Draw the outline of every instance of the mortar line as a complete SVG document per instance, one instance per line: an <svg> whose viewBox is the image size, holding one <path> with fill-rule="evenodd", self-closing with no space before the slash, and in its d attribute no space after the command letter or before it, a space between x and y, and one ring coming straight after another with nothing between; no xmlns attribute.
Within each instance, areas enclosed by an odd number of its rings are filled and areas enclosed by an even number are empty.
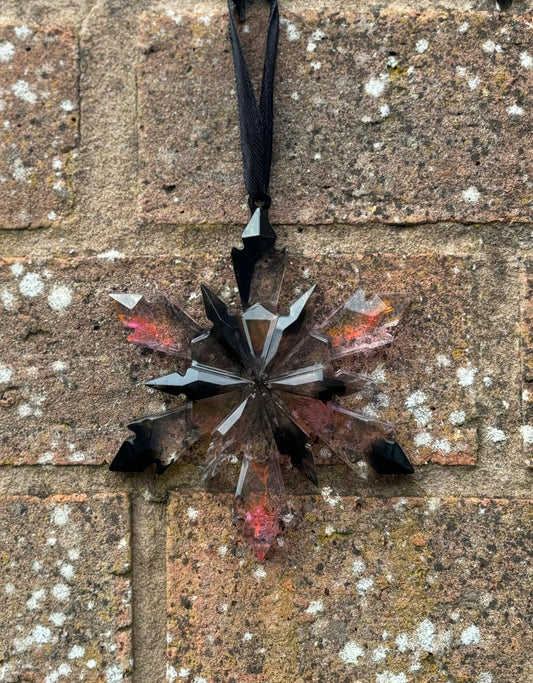
<svg viewBox="0 0 533 683"><path fill-rule="evenodd" d="M134 662L133 683L166 683L166 631L166 504L145 500L140 492L131 496L132 526L131 550L132 554L132 635Z"/></svg>

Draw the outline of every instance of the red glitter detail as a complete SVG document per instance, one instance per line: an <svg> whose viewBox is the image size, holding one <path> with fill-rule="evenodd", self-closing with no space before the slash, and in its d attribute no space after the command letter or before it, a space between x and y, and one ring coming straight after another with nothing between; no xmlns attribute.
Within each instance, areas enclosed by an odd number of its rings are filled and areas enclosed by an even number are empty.
<svg viewBox="0 0 533 683"><path fill-rule="evenodd" d="M242 527L243 534L246 540L253 549L258 559L262 561L270 548L281 531L281 529L277 514L270 512L264 505L255 505L249 510L245 512Z"/></svg>
<svg viewBox="0 0 533 683"><path fill-rule="evenodd" d="M145 344L147 345L151 344L155 341L161 346L170 348L174 347L176 342L175 338L168 326L164 325L158 328L156 324L143 317L138 316L129 318L123 315L119 314L119 318L124 325L134 330L128 338L128 342Z"/></svg>

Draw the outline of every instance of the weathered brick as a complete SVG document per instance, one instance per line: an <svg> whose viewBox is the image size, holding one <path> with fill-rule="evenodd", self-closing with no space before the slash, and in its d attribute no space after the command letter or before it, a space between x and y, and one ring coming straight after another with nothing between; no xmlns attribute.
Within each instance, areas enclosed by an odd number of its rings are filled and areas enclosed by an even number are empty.
<svg viewBox="0 0 533 683"><path fill-rule="evenodd" d="M528 681L533 673L530 652L533 643L527 621L531 574L531 502L481 499L378 499L339 498L331 505L319 497L304 497L295 501L299 514L285 535L283 547L275 549L263 565L259 566L230 523L230 497L174 494L168 510L168 664L178 673L182 668L212 683L231 681L267 682L398 681Z"/></svg>
<svg viewBox="0 0 533 683"><path fill-rule="evenodd" d="M0 340L2 424L1 460L7 463L99 463L109 459L128 432L121 427L132 419L163 410L173 399L142 387L143 382L171 371L177 361L129 346L107 294L113 291L134 291L150 297L157 287L169 293L205 327L209 325L202 310L199 282L209 283L229 304L238 304L229 260L206 256L199 260L185 261L173 258L118 259L112 264L101 258L4 263L0 271L0 290L6 309L2 317L8 333ZM375 393L346 400L346 405L394 422L399 440L415 464L431 461L443 464L475 464L477 452L475 392L477 382L475 332L470 321L475 309L474 264L469 258L459 257L370 255L308 258L291 257L284 282L281 305L283 309L312 284L317 283L314 314L317 322L343 302L360 286L368 292L399 291L410 293L413 303L391 347L362 359L342 362L342 367L370 372L376 381ZM183 371L186 362L177 364Z"/></svg>
<svg viewBox="0 0 533 683"><path fill-rule="evenodd" d="M77 42L72 30L55 28L47 29L24 25L0 27L0 227L11 228L35 227L53 224L68 212L72 199L72 171L74 151L77 143L78 118L77 71Z"/></svg>
<svg viewBox="0 0 533 683"><path fill-rule="evenodd" d="M61 680L110 681L128 681L131 668L131 636L129 520L128 499L121 495L98 495L91 497L80 494L41 499L25 496L0 498L1 575L2 609L0 616L0 678L7 682L32 681L36 683Z"/></svg>
<svg viewBox="0 0 533 683"><path fill-rule="evenodd" d="M526 464L533 468L533 262L528 258L525 263L524 282L524 297L521 310L522 318L521 352L523 373L522 382L522 435Z"/></svg>
<svg viewBox="0 0 533 683"><path fill-rule="evenodd" d="M418 14L385 12L377 15L311 11L285 17L281 31L275 98L275 144L271 192L274 198L272 214L276 221L308 224L377 220L393 224L443 220L463 221L532 220L532 161L527 152L532 142L531 98L533 75L530 27L523 17L485 13L438 12ZM157 222L231 222L245 218L237 114L226 15L204 16L146 15L139 37L146 56L138 71L142 197L141 209L144 219ZM261 72L263 41L257 41L259 12L249 11L250 34L243 34L254 75Z"/></svg>

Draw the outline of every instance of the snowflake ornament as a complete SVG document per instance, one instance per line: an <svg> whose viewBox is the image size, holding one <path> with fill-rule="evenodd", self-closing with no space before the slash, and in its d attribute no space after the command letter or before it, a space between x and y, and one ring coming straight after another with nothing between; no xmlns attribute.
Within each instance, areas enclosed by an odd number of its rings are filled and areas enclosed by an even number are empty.
<svg viewBox="0 0 533 683"><path fill-rule="evenodd" d="M286 261L286 252L275 248L276 235L263 208L256 208L242 236L244 248L232 250L232 261L242 304L241 315L230 315L225 304L207 286L201 285L206 314L213 327L206 331L165 295L152 303L135 294L112 294L121 322L132 331L127 341L162 352L190 359L191 365L184 375L172 373L147 382L148 386L173 395L185 395L188 402L163 414L142 418L127 425L136 436L124 442L109 467L114 471L139 472L154 463L159 474L185 454L190 447L208 433L211 439L204 466L203 481L214 477L226 461L238 459L241 463L234 506L234 520L261 561L290 519L280 466L281 456L288 456L293 466L317 486L318 481L312 448L326 446L352 467L363 458L380 474L412 474L413 467L393 437L392 425L342 407L339 397L360 391L372 383L366 375L347 373L335 366L338 359L389 344L393 339L391 332L408 304L406 295L395 293L379 294L368 300L361 289L317 326L310 321L309 304L315 285L293 302L286 316L276 312Z"/></svg>

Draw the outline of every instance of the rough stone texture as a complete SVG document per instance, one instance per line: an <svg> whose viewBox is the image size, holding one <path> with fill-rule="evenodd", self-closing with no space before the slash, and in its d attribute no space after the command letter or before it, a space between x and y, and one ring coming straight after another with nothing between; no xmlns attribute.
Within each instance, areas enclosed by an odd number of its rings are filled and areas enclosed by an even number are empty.
<svg viewBox="0 0 533 683"><path fill-rule="evenodd" d="M130 681L131 659L130 556L128 499L122 495L87 496L80 494L42 499L25 496L0 499L1 576L2 610L0 614L0 680L10 683L25 681L37 683L80 680L96 682Z"/></svg>
<svg viewBox="0 0 533 683"><path fill-rule="evenodd" d="M169 293L207 327L198 286L203 281L216 289L229 304L238 304L229 259L182 260L173 258L129 259L104 253L104 258L3 263L0 273L0 291L4 305L3 319L9 330L0 343L0 389L2 436L1 461L12 464L93 464L108 461L128 432L120 427L135 418L164 410L171 402L168 396L142 387L142 383L176 368L176 360L127 345L126 336L107 294L113 291L134 291L150 297L157 287ZM407 291L413 298L412 306L389 349L339 365L345 368L369 372L376 381L375 391L345 402L370 415L378 415L396 424L398 437L415 463L475 464L477 452L475 390L477 371L476 342L471 323L471 309L476 306L473 274L475 265L469 258L426 256L384 256L291 258L284 284L281 306L286 311L290 303L313 283L317 283L314 318L319 322L361 286L369 293L380 291ZM178 361L178 368L184 370L187 363Z"/></svg>
<svg viewBox="0 0 533 683"><path fill-rule="evenodd" d="M533 74L530 26L522 18L480 13L373 14L355 16L349 13L308 12L297 15L285 14L281 35L275 103L276 136L271 191L275 200L272 214L276 221L294 223L363 222L371 218L390 223L411 223L449 219L459 221L530 220L532 216L531 181L531 95ZM226 16L185 16L147 15L139 37L146 59L139 67L140 146L143 218L157 222L231 222L245 212L232 209L243 195L235 98ZM258 41L257 13L250 12L249 57L257 73L261 73L262 41Z"/></svg>
<svg viewBox="0 0 533 683"><path fill-rule="evenodd" d="M522 436L526 463L529 467L533 467L533 354L533 262L528 258L525 265L524 280L524 298L522 304L522 360L523 372L522 399L523 415Z"/></svg>
<svg viewBox="0 0 533 683"><path fill-rule="evenodd" d="M73 163L78 134L77 45L75 35L68 29L20 25L0 27L0 227L11 228L35 227L54 224L69 211L73 197Z"/></svg>
<svg viewBox="0 0 533 683"><path fill-rule="evenodd" d="M526 683L533 674L529 653L533 642L527 623L531 583L531 502L477 499L409 499L305 498L295 501L300 513L285 537L283 547L275 550L265 564L260 566L236 536L226 508L217 497L173 495L168 514L168 680L201 680L210 682L333 682L419 683L457 681L483 683L487 681Z"/></svg>

